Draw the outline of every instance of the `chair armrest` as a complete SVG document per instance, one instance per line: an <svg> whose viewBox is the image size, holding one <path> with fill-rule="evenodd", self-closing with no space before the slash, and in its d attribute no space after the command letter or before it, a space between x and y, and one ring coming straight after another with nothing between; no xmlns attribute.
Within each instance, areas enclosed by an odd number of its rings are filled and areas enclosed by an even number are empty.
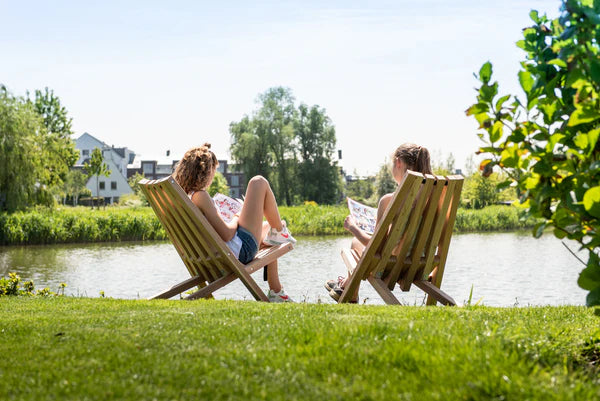
<svg viewBox="0 0 600 401"><path fill-rule="evenodd" d="M351 249L342 249L341 254L343 260L346 265L348 270L348 273L350 276L356 267L357 263L357 261Z"/></svg>

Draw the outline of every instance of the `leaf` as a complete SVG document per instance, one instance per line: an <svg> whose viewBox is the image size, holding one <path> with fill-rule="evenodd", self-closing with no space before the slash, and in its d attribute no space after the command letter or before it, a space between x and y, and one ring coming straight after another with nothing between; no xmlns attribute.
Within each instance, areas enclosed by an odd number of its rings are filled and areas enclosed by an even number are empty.
<svg viewBox="0 0 600 401"><path fill-rule="evenodd" d="M539 23L538 11L534 10L531 10L529 14L529 15L533 22L538 23Z"/></svg>
<svg viewBox="0 0 600 401"><path fill-rule="evenodd" d="M591 290L599 286L600 286L600 260L598 256L593 251L588 255L590 255L586 266L581 272L578 281L578 285L582 288L587 290Z"/></svg>
<svg viewBox="0 0 600 401"><path fill-rule="evenodd" d="M474 104L465 111L465 112L467 116L472 115L483 113L486 113L489 109L488 105L485 103L477 103L475 104Z"/></svg>
<svg viewBox="0 0 600 401"><path fill-rule="evenodd" d="M564 60L560 59L554 59L550 61L549 60L548 64L553 65L555 65L563 68L567 68L567 64Z"/></svg>
<svg viewBox="0 0 600 401"><path fill-rule="evenodd" d="M600 111L588 104L586 104L582 107L578 106L574 112L571 115L569 119L568 126L572 127L577 125L594 121L600 117Z"/></svg>
<svg viewBox="0 0 600 401"><path fill-rule="evenodd" d="M492 144L497 141L500 140L503 134L503 123L500 121L496 121L494 124L490 133L490 140Z"/></svg>
<svg viewBox="0 0 600 401"><path fill-rule="evenodd" d="M586 150L589 144L588 135L589 134L578 133L574 139L574 143L578 148L582 150Z"/></svg>
<svg viewBox="0 0 600 401"><path fill-rule="evenodd" d="M511 96L510 94L508 95L506 95L498 99L498 100L496 103L496 110L498 113L501 109L503 105Z"/></svg>
<svg viewBox="0 0 600 401"><path fill-rule="evenodd" d="M529 98L530 93L534 83L534 81L531 75L528 71L519 71L518 75L519 77L519 82L521 86Z"/></svg>
<svg viewBox="0 0 600 401"><path fill-rule="evenodd" d="M600 82L600 61L595 59L590 60L591 69L590 67L591 76L592 80L596 82Z"/></svg>
<svg viewBox="0 0 600 401"><path fill-rule="evenodd" d="M591 215L595 217L600 218L600 186L596 186L589 189L585 192L583 199L583 203L586 211Z"/></svg>
<svg viewBox="0 0 600 401"><path fill-rule="evenodd" d="M484 63L481 68L479 72L479 77L481 82L485 84L486 84L490 81L492 74L492 65L489 61L485 63Z"/></svg>
<svg viewBox="0 0 600 401"><path fill-rule="evenodd" d="M588 155L592 153L594 150L596 146L598 139L600 136L600 128L598 128L588 132L587 137L588 135L589 146Z"/></svg>
<svg viewBox="0 0 600 401"><path fill-rule="evenodd" d="M600 305L600 286L589 293L586 298L586 304L588 307Z"/></svg>
<svg viewBox="0 0 600 401"><path fill-rule="evenodd" d="M479 91L482 100L486 102L492 102L493 98L497 95L498 91L498 83L494 82L492 85L484 84L481 87Z"/></svg>
<svg viewBox="0 0 600 401"><path fill-rule="evenodd" d="M533 229L533 236L536 238L540 238L542 235L547 224L546 222L542 222L536 224Z"/></svg>

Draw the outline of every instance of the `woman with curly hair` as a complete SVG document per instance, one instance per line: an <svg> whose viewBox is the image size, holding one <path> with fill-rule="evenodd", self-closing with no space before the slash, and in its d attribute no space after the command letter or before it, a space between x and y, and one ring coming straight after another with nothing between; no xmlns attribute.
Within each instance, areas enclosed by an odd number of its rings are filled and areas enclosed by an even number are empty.
<svg viewBox="0 0 600 401"><path fill-rule="evenodd" d="M210 149L211 145L205 142L205 145L188 150L175 168L174 178L188 195L192 201L202 212L209 222L240 262L246 264L253 260L261 243L268 245L276 245L288 242L296 242L280 217L276 200L268 181L263 176L255 176L249 180L244 201L240 212L228 223L223 220L207 190L214 178L219 163L215 155ZM268 297L271 302L293 302L285 292L279 280L277 265L277 260L268 265L267 278L269 289ZM262 222L265 217L267 222Z"/></svg>

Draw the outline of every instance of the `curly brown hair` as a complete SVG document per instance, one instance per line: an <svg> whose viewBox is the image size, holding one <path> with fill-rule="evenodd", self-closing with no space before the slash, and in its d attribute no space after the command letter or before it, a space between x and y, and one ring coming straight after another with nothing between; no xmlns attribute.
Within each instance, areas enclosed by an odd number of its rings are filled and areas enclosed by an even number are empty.
<svg viewBox="0 0 600 401"><path fill-rule="evenodd" d="M188 195L191 191L205 190L210 184L208 181L213 171L219 164L215 154L210 150L211 144L205 143L204 145L188 150L183 157L178 163L172 176Z"/></svg>
<svg viewBox="0 0 600 401"><path fill-rule="evenodd" d="M406 143L399 146L394 153L394 160L402 160L406 165L409 170L426 174L432 174L429 151L424 147L408 143Z"/></svg>

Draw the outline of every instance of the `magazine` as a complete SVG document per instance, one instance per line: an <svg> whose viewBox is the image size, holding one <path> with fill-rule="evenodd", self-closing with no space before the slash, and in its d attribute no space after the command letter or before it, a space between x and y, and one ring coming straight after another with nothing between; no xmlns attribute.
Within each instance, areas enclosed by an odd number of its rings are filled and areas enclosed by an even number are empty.
<svg viewBox="0 0 600 401"><path fill-rule="evenodd" d="M220 213L224 221L228 223L232 220L235 214L239 213L243 205L243 201L239 199L234 199L221 193L217 193L213 196L213 200L217 209Z"/></svg>
<svg viewBox="0 0 600 401"><path fill-rule="evenodd" d="M347 200L350 213L356 222L357 226L367 233L369 234L373 234L375 230L377 213L377 209L365 205L353 200L348 197Z"/></svg>

